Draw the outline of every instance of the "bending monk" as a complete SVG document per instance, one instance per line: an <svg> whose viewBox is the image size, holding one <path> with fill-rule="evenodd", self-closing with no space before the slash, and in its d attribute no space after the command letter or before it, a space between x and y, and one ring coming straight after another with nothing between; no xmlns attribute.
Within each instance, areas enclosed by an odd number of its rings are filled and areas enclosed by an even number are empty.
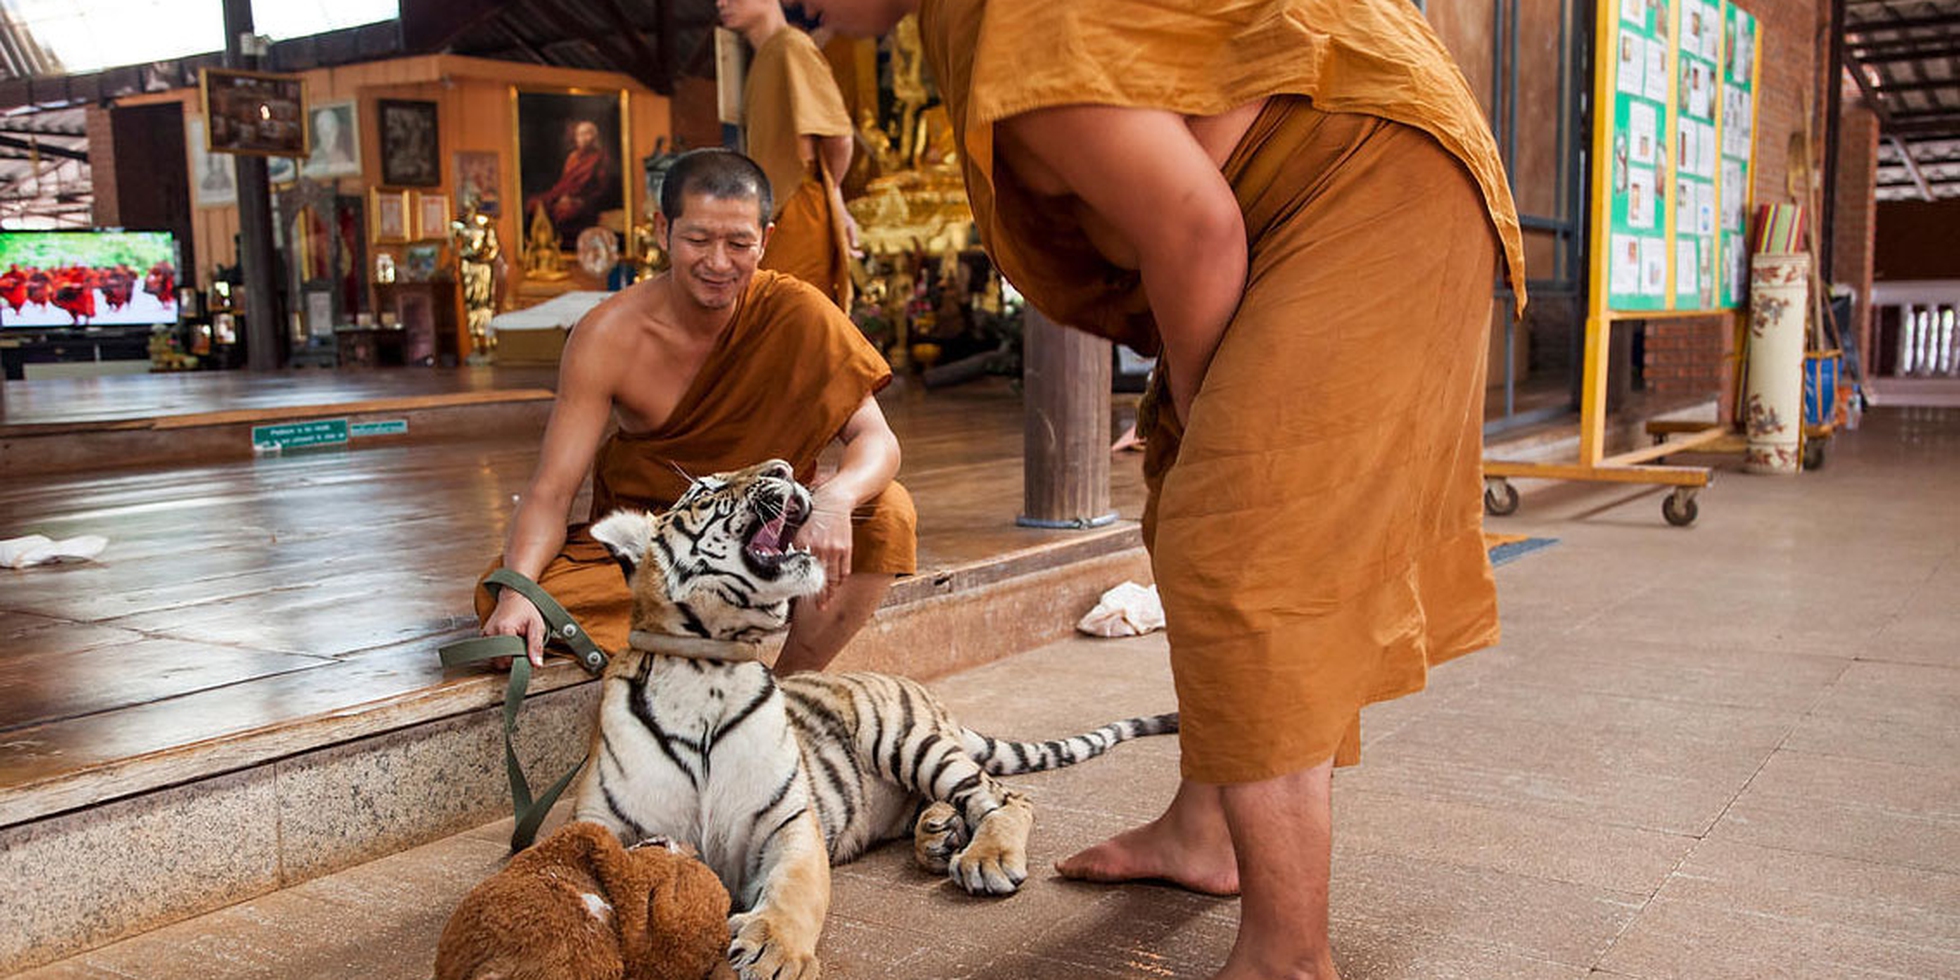
<svg viewBox="0 0 1960 980"><path fill-rule="evenodd" d="M775 197L774 230L761 267L784 272L814 285L848 312L851 296L849 257L858 247L858 230L845 205L840 185L852 162L854 128L828 61L807 33L789 26L778 0L718 0L721 25L742 34L753 50L743 94L743 129L747 153L767 172Z"/></svg>
<svg viewBox="0 0 1960 980"><path fill-rule="evenodd" d="M833 304L800 280L755 268L770 235L768 181L758 166L738 153L716 149L683 154L666 176L656 231L672 258L670 271L631 287L592 310L570 334L536 472L514 515L502 564L534 579L571 612L602 647L617 651L626 645L631 596L608 549L565 520L588 468L594 477L590 520L621 506L658 509L676 500L694 476L733 469L775 457L791 462L799 480L814 482L819 454L834 441L843 445L838 471L815 488L814 512L793 541L822 558L830 584L814 604L798 603L776 670L822 670L867 621L897 577L914 571L916 518L908 493L894 480L901 453L873 395L892 378L888 366ZM475 598L483 635L523 635L533 664L541 663L545 626L535 606L511 589L495 597L479 583Z"/></svg>
<svg viewBox="0 0 1960 980"><path fill-rule="evenodd" d="M1494 142L1468 86L1416 8L1405 0L1249 0L1142 4L1102 0L803 0L831 26L852 33L881 33L905 10L919 9L926 53L961 141L969 196L988 252L1008 279L1052 318L1162 356L1140 425L1149 491L1144 530L1164 604L1181 718L1181 786L1161 818L1061 862L1063 875L1100 880L1167 879L1201 891L1243 894L1238 940L1217 978L1335 977L1327 930L1332 766L1358 761L1360 708L1422 689L1429 666L1496 642L1495 588L1481 537L1481 433L1487 335L1499 272L1523 298L1522 253L1515 212Z"/></svg>

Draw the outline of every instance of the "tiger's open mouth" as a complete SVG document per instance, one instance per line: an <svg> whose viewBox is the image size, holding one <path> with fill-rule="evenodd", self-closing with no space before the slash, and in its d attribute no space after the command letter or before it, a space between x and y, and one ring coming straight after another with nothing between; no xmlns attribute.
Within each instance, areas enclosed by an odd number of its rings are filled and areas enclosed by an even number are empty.
<svg viewBox="0 0 1960 980"><path fill-rule="evenodd" d="M752 499L750 505L756 521L743 548L744 557L751 570L765 579L774 579L786 559L798 555L808 555L808 550L791 544L810 513L808 501L800 494L786 493L778 500Z"/></svg>

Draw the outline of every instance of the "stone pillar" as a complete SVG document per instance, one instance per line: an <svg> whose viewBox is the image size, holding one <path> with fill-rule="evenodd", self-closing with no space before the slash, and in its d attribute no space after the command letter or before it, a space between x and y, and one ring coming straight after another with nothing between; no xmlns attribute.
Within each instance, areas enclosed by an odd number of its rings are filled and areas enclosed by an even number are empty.
<svg viewBox="0 0 1960 980"><path fill-rule="evenodd" d="M1111 352L1110 342L1057 324L1031 307L1026 307L1023 338L1024 422L1024 507L1017 524L1030 527L1087 529L1112 523L1117 516L1109 505Z"/></svg>

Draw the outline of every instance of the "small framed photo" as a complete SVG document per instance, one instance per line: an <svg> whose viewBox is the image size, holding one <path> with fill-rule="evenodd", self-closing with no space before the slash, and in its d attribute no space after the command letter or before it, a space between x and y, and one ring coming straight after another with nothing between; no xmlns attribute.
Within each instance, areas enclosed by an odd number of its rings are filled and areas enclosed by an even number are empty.
<svg viewBox="0 0 1960 980"><path fill-rule="evenodd" d="M473 203L479 213L493 218L500 216L502 187L500 157L498 153L487 151L457 151L453 160L459 206L467 210Z"/></svg>
<svg viewBox="0 0 1960 980"><path fill-rule="evenodd" d="M417 240L426 241L444 239L449 237L449 225L451 218L448 195L432 194L420 194L417 199L417 232L415 236Z"/></svg>
<svg viewBox="0 0 1960 980"><path fill-rule="evenodd" d="M376 188L370 191L371 238L375 243L401 243L410 240L411 224L411 191L387 191Z"/></svg>
<svg viewBox="0 0 1960 980"><path fill-rule="evenodd" d="M403 264L403 278L409 282L426 282L435 279L440 260L442 247L438 244L430 242L408 245L405 250L405 260Z"/></svg>
<svg viewBox="0 0 1960 980"><path fill-rule="evenodd" d="M293 158L306 158L310 152L305 116L305 82L297 76L208 68L200 69L200 96L208 125L207 148L210 152Z"/></svg>
<svg viewBox="0 0 1960 980"><path fill-rule="evenodd" d="M384 186L432 187L441 185L440 151L437 103L429 101L381 99L376 102L380 135L381 181Z"/></svg>

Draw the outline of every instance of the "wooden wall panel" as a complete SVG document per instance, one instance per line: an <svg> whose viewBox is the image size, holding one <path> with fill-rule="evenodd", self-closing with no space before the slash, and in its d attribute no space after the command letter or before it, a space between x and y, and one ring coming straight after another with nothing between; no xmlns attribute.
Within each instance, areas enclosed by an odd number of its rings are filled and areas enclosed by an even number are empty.
<svg viewBox="0 0 1960 980"><path fill-rule="evenodd" d="M380 180L377 100L387 97L438 102L442 185L418 190L449 196L452 206L458 205L453 156L459 149L499 153L504 208L497 228L513 266L522 237L510 87L625 90L628 102L628 157L621 162L629 179L629 212L641 213L640 162L670 130L669 101L622 74L564 69L436 54L304 72L311 103L357 100L363 174L325 181L342 194L365 196ZM195 209L191 217L199 283L208 283L213 267L236 264L237 208ZM176 103L191 117L201 113L197 90L183 89L120 100L124 106ZM468 336L459 336L459 350L469 350ZM395 252L400 260L399 246L379 246Z"/></svg>
<svg viewBox="0 0 1960 980"><path fill-rule="evenodd" d="M1431 0L1426 6L1427 18L1446 47L1456 60L1487 118L1493 118L1494 108L1491 103L1494 69L1493 0Z"/></svg>

